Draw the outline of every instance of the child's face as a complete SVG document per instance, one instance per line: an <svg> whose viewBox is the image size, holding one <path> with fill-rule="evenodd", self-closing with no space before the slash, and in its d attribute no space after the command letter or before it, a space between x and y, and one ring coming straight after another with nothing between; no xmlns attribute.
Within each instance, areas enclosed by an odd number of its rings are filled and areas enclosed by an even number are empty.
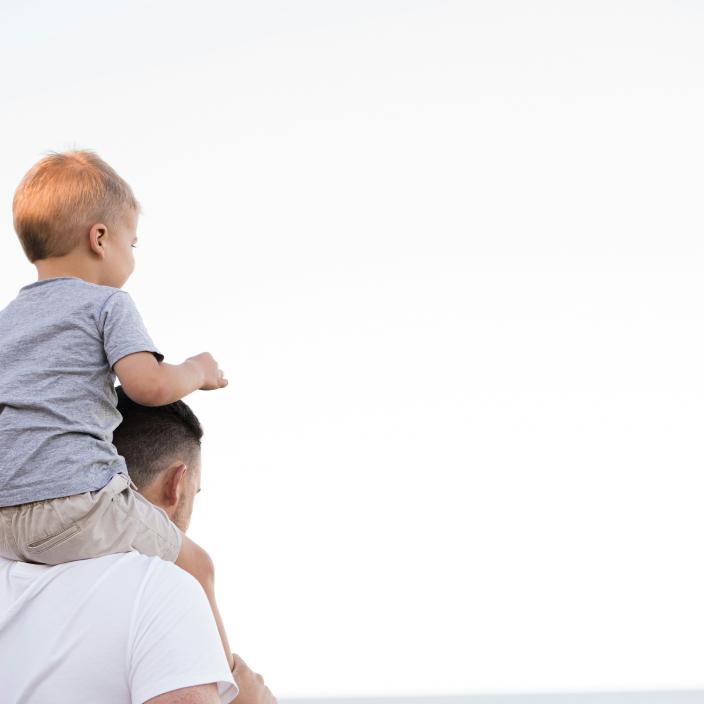
<svg viewBox="0 0 704 704"><path fill-rule="evenodd" d="M121 218L117 219L109 230L109 245L106 250L105 264L108 271L106 284L121 289L135 269L133 249L137 241L136 229L137 229L138 214L132 210L127 210Z"/></svg>

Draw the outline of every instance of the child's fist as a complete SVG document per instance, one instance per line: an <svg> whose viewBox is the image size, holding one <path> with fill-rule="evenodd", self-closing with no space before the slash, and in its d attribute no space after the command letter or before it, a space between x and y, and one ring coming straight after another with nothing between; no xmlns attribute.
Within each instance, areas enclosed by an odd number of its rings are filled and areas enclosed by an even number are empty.
<svg viewBox="0 0 704 704"><path fill-rule="evenodd" d="M202 390L213 390L225 387L228 383L223 371L219 368L217 362L210 353L206 352L189 358L187 361L197 366L201 373L203 382L199 388Z"/></svg>

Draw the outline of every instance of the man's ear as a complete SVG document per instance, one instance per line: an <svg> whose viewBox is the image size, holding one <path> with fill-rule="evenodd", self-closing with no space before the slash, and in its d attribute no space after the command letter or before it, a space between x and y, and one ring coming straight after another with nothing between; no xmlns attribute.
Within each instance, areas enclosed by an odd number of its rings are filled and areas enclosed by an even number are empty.
<svg viewBox="0 0 704 704"><path fill-rule="evenodd" d="M105 256L105 237L107 233L107 227L105 224L99 223L92 226L89 232L89 244L91 251L101 258Z"/></svg>
<svg viewBox="0 0 704 704"><path fill-rule="evenodd" d="M179 502L183 486L184 476L188 468L183 462L176 462L165 470L165 480L162 486L165 501L168 506L176 506Z"/></svg>

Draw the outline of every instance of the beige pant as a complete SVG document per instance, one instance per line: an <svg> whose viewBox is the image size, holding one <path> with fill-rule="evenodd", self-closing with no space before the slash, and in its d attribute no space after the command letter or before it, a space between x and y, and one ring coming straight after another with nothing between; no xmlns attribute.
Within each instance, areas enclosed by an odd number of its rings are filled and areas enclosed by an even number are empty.
<svg viewBox="0 0 704 704"><path fill-rule="evenodd" d="M138 493L126 474L117 474L102 490L71 496L9 507L0 508L0 555L10 559L51 565L135 550L148 556L157 556L172 562L176 560L181 546L182 535L163 510L153 505Z"/></svg>

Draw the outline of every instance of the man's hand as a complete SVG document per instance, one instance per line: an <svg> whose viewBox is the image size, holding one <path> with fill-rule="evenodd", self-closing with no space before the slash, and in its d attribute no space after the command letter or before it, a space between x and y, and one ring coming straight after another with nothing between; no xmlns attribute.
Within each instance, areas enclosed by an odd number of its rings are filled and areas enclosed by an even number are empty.
<svg viewBox="0 0 704 704"><path fill-rule="evenodd" d="M263 678L260 674L253 672L248 666L237 654L233 654L235 665L233 671L234 678L239 688L239 693L235 700L237 704L277 704L277 700L265 684Z"/></svg>

